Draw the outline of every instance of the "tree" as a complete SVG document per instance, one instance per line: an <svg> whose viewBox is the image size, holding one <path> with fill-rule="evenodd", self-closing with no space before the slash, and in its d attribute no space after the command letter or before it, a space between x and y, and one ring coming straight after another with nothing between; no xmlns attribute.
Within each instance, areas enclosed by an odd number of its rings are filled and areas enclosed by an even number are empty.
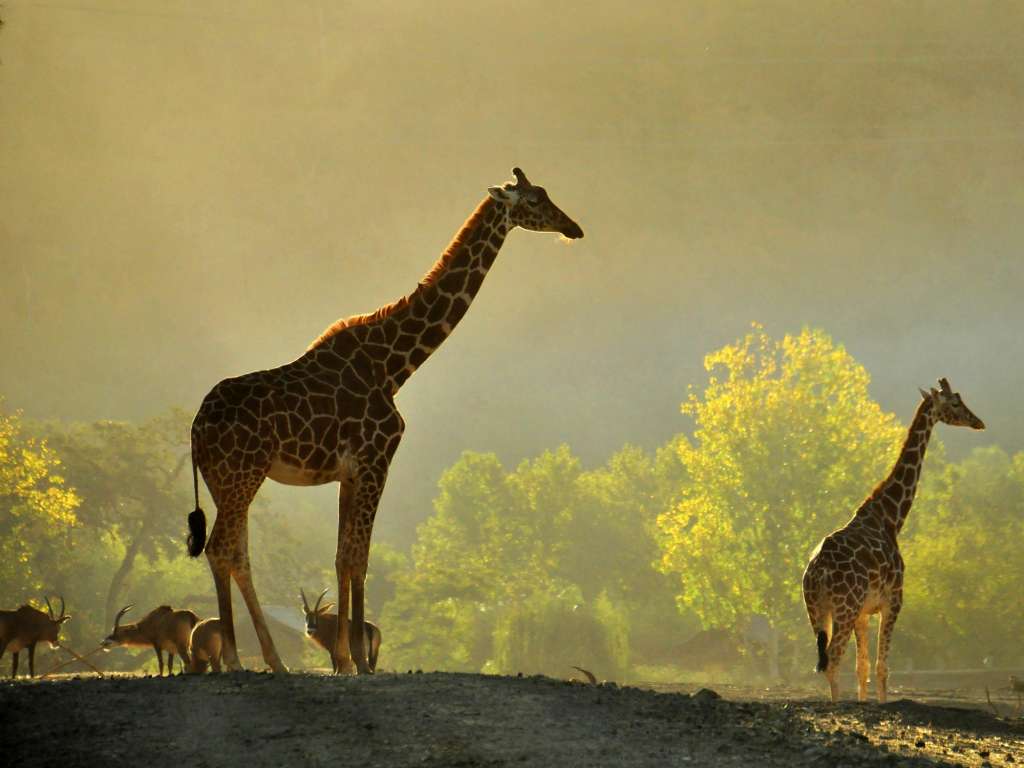
<svg viewBox="0 0 1024 768"><path fill-rule="evenodd" d="M932 662L976 667L984 661L999 666L1018 666L1022 661L1019 641L1024 631L1024 598L1019 587L1024 581L1024 561L1019 546L1024 537L1024 452L1011 456L996 446L976 449L960 463L948 465L930 486L930 501L922 510L914 510L908 520L902 550L907 567L905 606L894 640L911 658L931 657Z"/></svg>
<svg viewBox="0 0 1024 768"><path fill-rule="evenodd" d="M385 607L383 622L389 629L389 658L404 663L457 669L565 673L552 646L573 627L588 627L590 648L611 675L624 669L631 654L630 623L640 615L654 631L644 634L645 647L657 647L667 633L656 631L678 618L673 603L672 581L651 566L659 554L654 538L655 519L677 489L683 471L674 451L662 451L654 458L628 445L603 467L587 472L566 445L521 463L514 472L507 472L494 454L465 453L441 478L434 515L420 526L409 567L396 574L396 595ZM592 663L578 657L574 663Z"/></svg>
<svg viewBox="0 0 1024 768"><path fill-rule="evenodd" d="M173 409L166 414L138 425L127 422L103 421L67 425L47 424L44 428L49 440L65 458L66 474L84 498L80 513L81 522L87 528L106 534L115 546L122 548L119 565L111 576L105 602L104 623L109 624L119 607L119 600L139 555L154 560L161 557L172 557L183 551L184 517L190 507L191 476L183 471L189 466L188 417L182 409Z"/></svg>
<svg viewBox="0 0 1024 768"><path fill-rule="evenodd" d="M81 499L74 489L67 486L61 474L61 462L56 451L44 440L35 440L25 435L19 413L4 413L0 399L0 582L5 600L20 601L54 588L48 580L47 563L55 561L70 532L78 522L77 512Z"/></svg>
<svg viewBox="0 0 1024 768"><path fill-rule="evenodd" d="M680 499L658 519L663 571L679 576L678 605L693 609L706 627L741 628L757 615L768 618L770 674L777 675L780 632L791 637L806 623L800 595L801 576L811 550L824 535L844 523L889 467L901 445L902 429L894 416L884 413L868 394L869 373L823 331L807 329L774 341L757 324L746 337L705 357L705 366L712 376L700 396L692 388L681 410L696 421L692 441L679 442L679 456L689 478Z"/></svg>

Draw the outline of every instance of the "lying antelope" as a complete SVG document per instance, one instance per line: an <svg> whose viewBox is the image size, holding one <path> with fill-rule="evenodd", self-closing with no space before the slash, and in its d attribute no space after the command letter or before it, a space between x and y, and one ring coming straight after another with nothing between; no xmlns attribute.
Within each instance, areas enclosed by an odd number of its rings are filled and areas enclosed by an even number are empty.
<svg viewBox="0 0 1024 768"><path fill-rule="evenodd" d="M30 677L34 677L34 655L37 642L47 641L52 649L58 647L60 630L63 623L70 620L71 616L65 614L64 598L60 595L61 607L60 616L55 616L49 601L46 597L47 613L26 604L13 611L0 610L0 659L6 650L12 651L12 680L16 676L20 651L26 647L28 651Z"/></svg>
<svg viewBox="0 0 1024 768"><path fill-rule="evenodd" d="M338 615L327 612L335 605L331 602L321 606L321 602L328 590L323 590L319 596L314 607L310 608L303 590L299 588L306 620L306 634L330 654L333 672L339 673L338 663L335 653L338 631ZM369 669L371 673L375 670L381 639L380 629L373 623L364 621L364 647L367 651ZM350 622L346 616L346 626Z"/></svg>
<svg viewBox="0 0 1024 768"><path fill-rule="evenodd" d="M197 623L191 633L189 643L190 660L187 669L191 673L204 673L208 667L212 667L212 672L221 672L222 634L220 618L208 618Z"/></svg>
<svg viewBox="0 0 1024 768"><path fill-rule="evenodd" d="M168 674L172 674L174 654L181 656L183 670L189 665L188 650L190 635L198 620L196 614L188 610L175 610L165 604L154 609L139 621L135 623L120 625L120 619L134 606L131 604L121 609L115 618L113 630L102 642L103 650L108 651L117 645L136 646L151 646L157 654L160 676L164 673L163 651L168 651Z"/></svg>

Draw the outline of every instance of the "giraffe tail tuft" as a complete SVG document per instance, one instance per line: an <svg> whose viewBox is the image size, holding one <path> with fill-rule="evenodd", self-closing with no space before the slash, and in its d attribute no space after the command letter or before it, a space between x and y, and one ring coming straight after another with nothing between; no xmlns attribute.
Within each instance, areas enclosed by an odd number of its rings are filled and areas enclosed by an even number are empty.
<svg viewBox="0 0 1024 768"><path fill-rule="evenodd" d="M193 478L194 482L195 501L196 505L194 511L189 514L187 520L190 533L187 539L188 553L190 557L197 557L203 552L206 542L206 521L205 514L199 505L199 495L195 432L193 427L193 432L191 437Z"/></svg>
<svg viewBox="0 0 1024 768"><path fill-rule="evenodd" d="M816 672L825 672L828 667L827 645L828 641L827 633L823 630L818 630L817 636L818 661L816 667Z"/></svg>
<svg viewBox="0 0 1024 768"><path fill-rule="evenodd" d="M190 557L198 557L204 550L206 542L206 519L204 511L198 506L188 516L188 525L190 532L187 540L188 552Z"/></svg>

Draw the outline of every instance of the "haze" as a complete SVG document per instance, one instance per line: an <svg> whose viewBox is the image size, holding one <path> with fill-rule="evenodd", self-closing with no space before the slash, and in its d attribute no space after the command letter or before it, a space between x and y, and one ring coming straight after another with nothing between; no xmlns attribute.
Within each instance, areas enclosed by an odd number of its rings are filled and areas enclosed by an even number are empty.
<svg viewBox="0 0 1024 768"><path fill-rule="evenodd" d="M809 325L826 329L872 372L874 396L906 421L922 387L946 375L989 425L985 440L1015 451L1024 447L1024 413L1020 408L1024 110L1024 15L1020 3L652 2L199 2L98 0L50 3L6 1L0 38L0 385L7 404L40 419L140 419L179 404L193 409L218 379L291 361L335 318L371 310L411 290L484 194L519 164L587 233L570 247L553 236L514 233L462 326L398 396L408 426L378 518L377 537L404 544L427 513L438 476L464 449L495 450L508 465L564 441L588 462L598 463L627 441L651 448L690 426L677 409L688 385L706 381L701 358L761 321L776 336ZM950 429L942 438L959 455L970 439ZM333 515L333 497L324 491L324 515Z"/></svg>

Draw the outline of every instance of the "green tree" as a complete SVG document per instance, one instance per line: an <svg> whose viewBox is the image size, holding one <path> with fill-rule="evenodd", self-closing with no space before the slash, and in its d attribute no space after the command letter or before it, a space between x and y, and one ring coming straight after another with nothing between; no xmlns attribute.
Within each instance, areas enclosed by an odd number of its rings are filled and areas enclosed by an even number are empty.
<svg viewBox="0 0 1024 768"><path fill-rule="evenodd" d="M0 399L0 581L4 601L19 602L33 596L38 601L42 592L55 589L46 565L56 560L72 530L79 523L77 513L81 500L76 491L67 485L61 473L62 465L57 452L44 440L33 439L27 436L18 413L4 413Z"/></svg>
<svg viewBox="0 0 1024 768"><path fill-rule="evenodd" d="M929 501L910 515L901 548L906 562L905 605L895 636L896 649L905 655L934 664L977 667L985 659L997 666L1018 666L1024 661L1019 642L1024 632L1024 597L1019 586L1024 582L1024 559L1020 554L1020 543L1024 538L1024 452L1011 456L998 447L977 448L962 462L948 465L929 486Z"/></svg>
<svg viewBox="0 0 1024 768"><path fill-rule="evenodd" d="M746 337L705 357L705 367L712 375L702 395L692 389L681 410L696 421L692 440L679 443L679 456L689 478L681 497L659 520L662 570L679 576L678 604L694 610L706 627L742 628L753 616L765 616L770 624L769 655L772 676L777 675L779 633L791 636L805 627L799 583L811 549L824 535L845 522L890 466L901 444L902 429L894 416L884 413L868 394L869 373L821 330L808 330L775 341L757 324Z"/></svg>
<svg viewBox="0 0 1024 768"><path fill-rule="evenodd" d="M180 555L184 533L184 517L190 507L191 477L185 470L190 468L188 416L182 409L174 409L164 415L140 424L112 421L101 421L68 425L48 424L43 426L49 442L56 447L64 458L67 475L84 499L80 512L81 523L95 534L102 532L120 553L120 562L111 575L104 605L104 624L110 624L138 558L143 555L151 561Z"/></svg>
<svg viewBox="0 0 1024 768"><path fill-rule="evenodd" d="M628 445L601 468L586 472L566 445L521 463L514 472L506 472L495 455L467 453L442 476L434 515L420 526L409 566L396 575L396 596L386 605L383 620L391 638L389 656L401 664L505 672L543 669L554 674L565 674L552 650L553 639L581 621L595 632L591 650L603 648L597 661L612 675L624 669L633 651L629 625L640 615L653 632L643 635L648 647L657 647L666 633L657 630L679 618L673 604L673 581L652 567L659 553L654 537L655 519L677 488L684 471L674 451L663 450L654 458ZM595 663L577 656L575 664Z"/></svg>

